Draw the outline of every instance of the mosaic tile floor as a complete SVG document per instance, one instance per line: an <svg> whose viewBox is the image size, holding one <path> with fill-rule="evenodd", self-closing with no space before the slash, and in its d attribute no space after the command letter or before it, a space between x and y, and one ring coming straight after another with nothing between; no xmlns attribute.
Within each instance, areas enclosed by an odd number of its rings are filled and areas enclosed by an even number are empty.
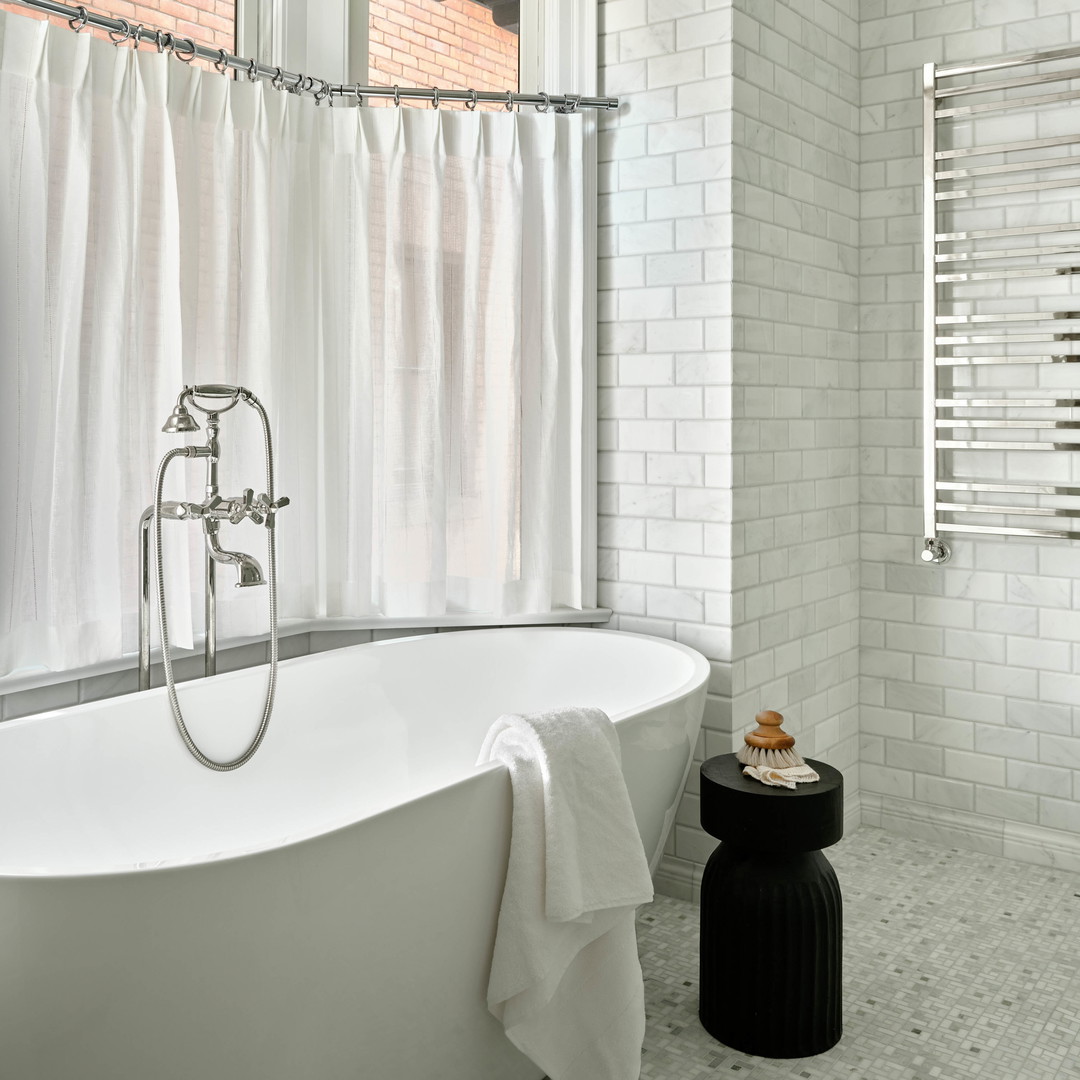
<svg viewBox="0 0 1080 1080"><path fill-rule="evenodd" d="M730 1076L745 1080L1066 1080L1080 1080L1080 875L912 840L864 827L826 853L838 874L844 898L844 1036L835 1048L811 1059L769 1060L740 1054L713 1040L697 1022L697 906L663 896L639 912L638 937L646 988L647 1030L643 1053L642 1080L697 1080Z"/></svg>

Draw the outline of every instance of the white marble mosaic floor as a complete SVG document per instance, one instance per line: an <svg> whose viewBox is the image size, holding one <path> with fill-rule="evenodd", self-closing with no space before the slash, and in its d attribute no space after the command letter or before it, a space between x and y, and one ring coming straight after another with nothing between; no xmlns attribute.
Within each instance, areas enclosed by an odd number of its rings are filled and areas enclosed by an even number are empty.
<svg viewBox="0 0 1080 1080"><path fill-rule="evenodd" d="M743 1055L713 1040L698 1023L698 908L691 903L662 896L639 912L638 937L646 988L647 1030L643 1053L642 1080L697 1080L730 1076L745 1080L1072 1080L1080 1080L1080 875L900 837L866 826L826 852L838 875L844 899L844 1036L835 1048L811 1059L771 1060ZM752 961L753 928L737 934L732 930L732 978L738 978L738 964Z"/></svg>

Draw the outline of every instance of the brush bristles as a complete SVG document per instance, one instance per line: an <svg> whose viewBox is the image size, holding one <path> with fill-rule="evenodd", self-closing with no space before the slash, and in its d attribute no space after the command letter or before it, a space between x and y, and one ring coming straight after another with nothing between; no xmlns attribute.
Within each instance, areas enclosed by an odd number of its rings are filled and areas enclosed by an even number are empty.
<svg viewBox="0 0 1080 1080"><path fill-rule="evenodd" d="M745 765L778 769L794 768L805 765L805 760L792 748L779 750L771 749L765 749L744 744L736 753L737 760Z"/></svg>

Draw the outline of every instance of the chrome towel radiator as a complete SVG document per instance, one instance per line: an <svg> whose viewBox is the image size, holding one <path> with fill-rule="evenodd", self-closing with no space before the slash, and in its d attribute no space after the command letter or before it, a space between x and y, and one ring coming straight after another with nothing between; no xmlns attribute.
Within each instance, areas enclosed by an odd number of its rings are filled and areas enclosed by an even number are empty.
<svg viewBox="0 0 1080 1080"><path fill-rule="evenodd" d="M944 562L950 555L946 534L987 534L1080 539L1080 441L1073 441L1080 425L1074 410L1080 407L1080 295L1080 95L1080 47L1008 57L979 65L924 66L923 211L924 288L923 371L924 561Z"/></svg>

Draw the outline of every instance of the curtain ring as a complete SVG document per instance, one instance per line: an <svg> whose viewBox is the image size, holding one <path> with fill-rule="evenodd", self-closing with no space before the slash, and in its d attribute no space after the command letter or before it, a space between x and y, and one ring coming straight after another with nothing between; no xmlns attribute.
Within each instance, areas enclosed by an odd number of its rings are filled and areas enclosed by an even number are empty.
<svg viewBox="0 0 1080 1080"><path fill-rule="evenodd" d="M256 82L259 77L257 61L253 58L249 58L246 71L247 79L252 82Z"/></svg>
<svg viewBox="0 0 1080 1080"><path fill-rule="evenodd" d="M143 24L139 24L133 28L131 38L132 36L132 46L134 51L138 51L141 46L141 37L144 28Z"/></svg>
<svg viewBox="0 0 1080 1080"><path fill-rule="evenodd" d="M286 87L283 79L282 86L286 88L288 93L297 95L301 95L304 91L304 87L306 76L299 74L295 83Z"/></svg>
<svg viewBox="0 0 1080 1080"><path fill-rule="evenodd" d="M279 66L275 68L275 73L271 78L271 83L274 89L281 91L285 86L283 69Z"/></svg>
<svg viewBox="0 0 1080 1080"><path fill-rule="evenodd" d="M214 61L214 68L221 74L227 74L228 70L228 65L227 60L229 55L224 48L219 48L218 53L218 59Z"/></svg>
<svg viewBox="0 0 1080 1080"><path fill-rule="evenodd" d="M400 88L398 85L394 85L393 90L394 91L393 95L395 107L400 108L401 104L400 92Z"/></svg>
<svg viewBox="0 0 1080 1080"><path fill-rule="evenodd" d="M171 49L175 57L182 62L189 63L196 57L196 46L193 39L172 38ZM186 41L186 46L180 46L188 55L181 55L178 51L178 42L183 42Z"/></svg>
<svg viewBox="0 0 1080 1080"><path fill-rule="evenodd" d="M108 30L107 35L110 41L117 47L129 39L131 35L131 26L129 22L121 17L117 20L121 25L121 30Z"/></svg>
<svg viewBox="0 0 1080 1080"><path fill-rule="evenodd" d="M154 39L157 50L159 54L164 52L169 46L171 42L171 35L160 29L154 30Z"/></svg>
<svg viewBox="0 0 1080 1080"><path fill-rule="evenodd" d="M353 85L352 90L357 102L357 107L363 107L363 97L361 93L361 84L358 82Z"/></svg>
<svg viewBox="0 0 1080 1080"><path fill-rule="evenodd" d="M505 109L508 111L513 111L514 106L513 99L513 91L509 90L506 93L506 98Z"/></svg>
<svg viewBox="0 0 1080 1080"><path fill-rule="evenodd" d="M315 103L317 107L331 95L331 87L328 81L324 79L320 79L321 86L314 94ZM332 106L332 97L331 104Z"/></svg>
<svg viewBox="0 0 1080 1080"><path fill-rule="evenodd" d="M432 89L433 94L432 103L432 107L437 110L440 108L440 89L435 85Z"/></svg>
<svg viewBox="0 0 1080 1080"><path fill-rule="evenodd" d="M542 107L539 104L534 106L536 112L545 113L550 109L550 98L548 94L543 92L538 92L538 96L542 98L544 103Z"/></svg>
<svg viewBox="0 0 1080 1080"><path fill-rule="evenodd" d="M477 104L477 91L474 89L470 89L471 99L465 102L465 107L471 111L475 111Z"/></svg>
<svg viewBox="0 0 1080 1080"><path fill-rule="evenodd" d="M88 11L84 6L77 7L78 15L68 20L70 28L77 33L81 32L88 22Z"/></svg>

